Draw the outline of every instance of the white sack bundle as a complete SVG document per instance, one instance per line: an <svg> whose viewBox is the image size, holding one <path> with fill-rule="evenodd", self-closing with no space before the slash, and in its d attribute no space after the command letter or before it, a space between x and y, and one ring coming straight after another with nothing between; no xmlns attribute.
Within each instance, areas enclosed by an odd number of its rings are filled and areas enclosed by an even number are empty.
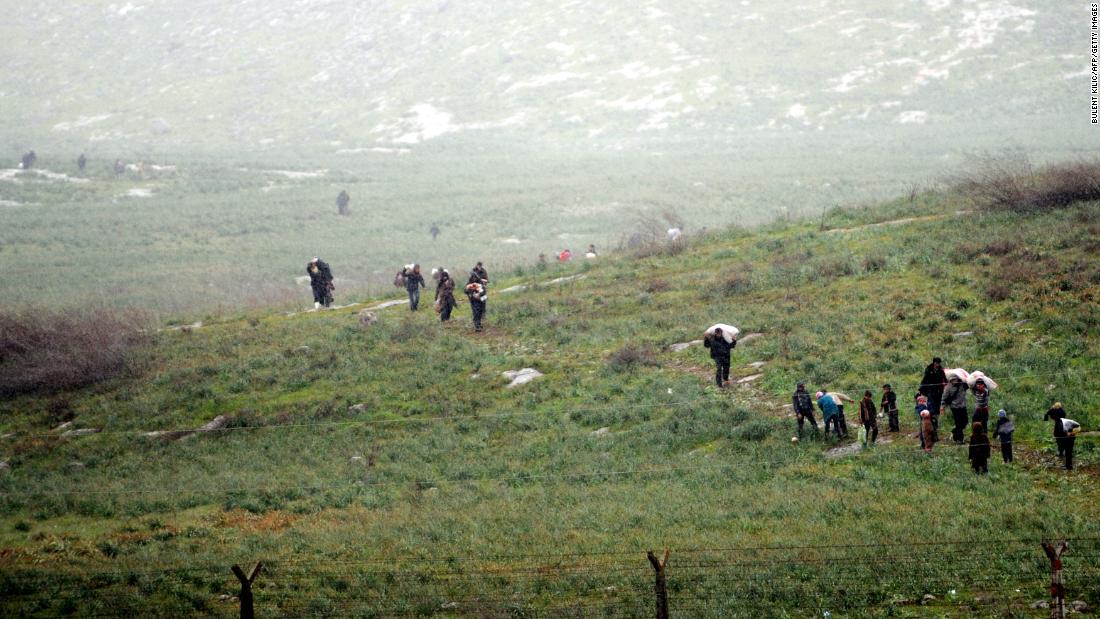
<svg viewBox="0 0 1100 619"><path fill-rule="evenodd" d="M706 335L713 335L716 329L722 329L723 333L723 337L728 343L732 343L733 339L741 332L738 328L733 326L721 323L718 323L708 328L705 332Z"/></svg>
<svg viewBox="0 0 1100 619"><path fill-rule="evenodd" d="M946 378L949 380L953 377L956 377L965 382L969 383L969 379L970 375L965 369L961 368L955 368L953 369L949 369L945 371Z"/></svg>
<svg viewBox="0 0 1100 619"><path fill-rule="evenodd" d="M992 390L998 388L998 384L979 370L977 370L970 374L966 381L972 389L980 378L985 383L986 387Z"/></svg>

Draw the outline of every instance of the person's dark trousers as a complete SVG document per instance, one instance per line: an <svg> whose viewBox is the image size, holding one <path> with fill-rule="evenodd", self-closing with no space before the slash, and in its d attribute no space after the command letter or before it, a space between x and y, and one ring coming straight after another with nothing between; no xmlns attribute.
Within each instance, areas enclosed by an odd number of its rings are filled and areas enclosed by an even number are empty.
<svg viewBox="0 0 1100 619"><path fill-rule="evenodd" d="M833 429L838 439L841 435L840 417L836 415L825 419L825 426L824 431L827 436L830 430L830 424L832 424Z"/></svg>
<svg viewBox="0 0 1100 619"><path fill-rule="evenodd" d="M972 465L975 473L979 475L988 473L988 467L987 462L977 462Z"/></svg>
<svg viewBox="0 0 1100 619"><path fill-rule="evenodd" d="M726 357L722 358L720 357L715 359L716 367L716 382L717 386L721 387L725 381L729 379L730 365L731 362L730 357Z"/></svg>
<svg viewBox="0 0 1100 619"><path fill-rule="evenodd" d="M868 442L872 443L876 442L878 434L878 430L877 423L873 421L865 422L863 424L868 436Z"/></svg>
<svg viewBox="0 0 1100 619"><path fill-rule="evenodd" d="M898 411L895 409L887 412L889 423L889 432L900 432L900 425Z"/></svg>
<svg viewBox="0 0 1100 619"><path fill-rule="evenodd" d="M478 300L471 300L471 307L473 315L473 320L475 331L482 332L482 321L485 311L485 303Z"/></svg>
<svg viewBox="0 0 1100 619"><path fill-rule="evenodd" d="M953 416L954 425L952 431L952 438L957 443L962 443L964 440L964 434L968 419L966 408L951 408L951 412Z"/></svg>
<svg viewBox="0 0 1100 619"><path fill-rule="evenodd" d="M803 427L805 422L808 421L812 428L815 435L820 431L812 411L798 416L798 435L801 437L803 433ZM826 434L828 430L826 427Z"/></svg>
<svg viewBox="0 0 1100 619"><path fill-rule="evenodd" d="M447 302L443 302L441 305L440 317L442 322L449 321L454 307L453 303Z"/></svg>
<svg viewBox="0 0 1100 619"><path fill-rule="evenodd" d="M1067 437L1063 434L1055 434L1054 436L1058 451L1057 456L1061 458L1064 454L1065 448L1065 444L1063 439Z"/></svg>
<svg viewBox="0 0 1100 619"><path fill-rule="evenodd" d="M927 394L928 404L930 413L934 418L939 416L942 411L942 403L943 389L931 392Z"/></svg>
<svg viewBox="0 0 1100 619"><path fill-rule="evenodd" d="M987 430L989 429L988 425L989 421L989 407L977 407L971 419L971 423L981 423L983 428Z"/></svg>
<svg viewBox="0 0 1100 619"><path fill-rule="evenodd" d="M846 437L848 436L848 428L844 414L842 406L838 406L838 413L837 418L839 425L839 430L838 434L841 436Z"/></svg>
<svg viewBox="0 0 1100 619"><path fill-rule="evenodd" d="M408 290L409 302L411 311L417 311L420 298L420 288L419 287Z"/></svg>
<svg viewBox="0 0 1100 619"><path fill-rule="evenodd" d="M1076 437L1072 436L1062 436L1057 439L1061 450L1065 458L1065 470L1073 470L1073 456L1075 440Z"/></svg>
<svg viewBox="0 0 1100 619"><path fill-rule="evenodd" d="M1002 458L1004 463L1009 463L1013 461L1012 444L1011 442L1003 442L1001 445Z"/></svg>

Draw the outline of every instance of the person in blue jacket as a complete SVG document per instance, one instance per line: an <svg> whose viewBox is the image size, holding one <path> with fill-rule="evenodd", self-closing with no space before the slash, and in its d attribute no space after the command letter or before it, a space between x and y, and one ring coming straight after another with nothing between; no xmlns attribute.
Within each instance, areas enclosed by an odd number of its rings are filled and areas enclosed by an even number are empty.
<svg viewBox="0 0 1100 619"><path fill-rule="evenodd" d="M828 394L818 391L815 395L819 409L822 411L825 427L824 433L828 436L830 424L832 424L837 437L841 437L841 430L839 416L839 410L835 400Z"/></svg>

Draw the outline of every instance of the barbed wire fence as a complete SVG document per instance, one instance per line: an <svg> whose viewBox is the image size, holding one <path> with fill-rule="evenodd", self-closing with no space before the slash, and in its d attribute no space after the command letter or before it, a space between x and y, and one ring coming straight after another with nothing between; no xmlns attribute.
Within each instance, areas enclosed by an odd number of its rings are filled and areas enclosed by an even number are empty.
<svg viewBox="0 0 1100 619"><path fill-rule="evenodd" d="M153 600L178 594L180 583L198 584L224 592L222 612L236 610L241 617L299 615L352 616L391 616L654 617L740 616L862 614L899 607L932 605L940 612L1034 614L1037 608L1049 609L1051 618L1064 618L1068 596L1094 600L1100 593L1100 538L1026 539L1007 540L903 541L866 544L666 548L662 552L633 549L567 553L447 556L421 555L329 558L278 557L256 562L247 572L239 566L214 563L154 567L135 565L102 571L42 566L7 567L0 576L0 607L26 614L53 609L78 607L81 616L118 616L135 610L124 601L95 592L121 586L135 588ZM312 608L306 598L323 589L329 606ZM1049 591L1050 601L1033 598Z"/></svg>

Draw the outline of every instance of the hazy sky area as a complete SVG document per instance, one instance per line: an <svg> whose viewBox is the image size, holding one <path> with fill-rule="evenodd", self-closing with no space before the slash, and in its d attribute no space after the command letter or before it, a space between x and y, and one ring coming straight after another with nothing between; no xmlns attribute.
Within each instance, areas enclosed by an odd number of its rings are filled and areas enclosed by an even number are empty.
<svg viewBox="0 0 1100 619"><path fill-rule="evenodd" d="M503 264L529 264L537 254L571 244L616 242L631 211L673 209L694 226L758 223L783 212L796 215L898 195L956 172L972 154L1018 148L1040 161L1092 153L1097 142L1089 122L1088 11L1066 2L930 0L888 4L863 0L696 2L361 2L343 1L125 2L49 0L6 10L0 22L0 95L4 164L0 170L0 217L12 219L2 240L9 248L33 237L66 236L72 207L93 227L139 201L134 216L168 222L150 212L187 209L186 234L198 236L192 221L213 227L215 236L237 235L230 277L268 283L271 260L286 260L277 270L295 270L305 254L341 252L360 283L384 281L392 266L414 257L466 261L486 252ZM82 223L52 255L61 272L111 270ZM115 227L112 250L163 255L184 230L125 219L142 241ZM332 199L347 187L359 223L354 249L339 239L346 222L310 232L292 221L296 213L332 219ZM468 236L442 235L464 246L416 245L434 220L477 227ZM14 167L28 149L35 149L45 170L66 176L16 178ZM115 158L162 167L127 172L125 187L108 171ZM104 179L69 180L81 151ZM388 246L407 232L403 248ZM197 246L188 256L211 254Z"/></svg>

